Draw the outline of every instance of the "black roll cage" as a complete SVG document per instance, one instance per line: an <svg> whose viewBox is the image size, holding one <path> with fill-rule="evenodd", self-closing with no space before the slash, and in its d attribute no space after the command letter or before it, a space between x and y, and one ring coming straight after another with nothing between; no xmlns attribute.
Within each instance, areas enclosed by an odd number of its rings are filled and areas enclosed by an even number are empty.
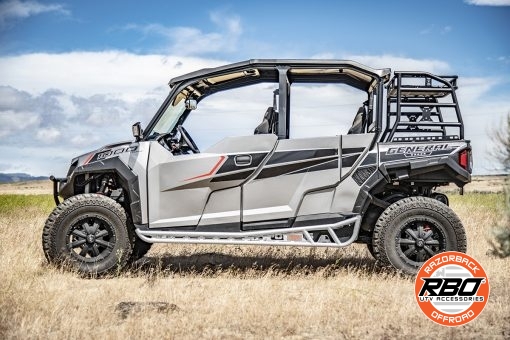
<svg viewBox="0 0 510 340"><path fill-rule="evenodd" d="M174 78L169 83L171 91L153 118L147 126L144 135L144 139L148 139L154 127L167 108L184 90L187 94L187 98L194 99L198 102L216 92L258 83L269 82L278 83L278 127L277 134L279 139L288 139L290 122L290 88L292 83L341 83L346 84L366 92L368 96L368 125L377 135L382 129L383 95L384 83L388 81L391 70L387 69L377 70L352 61L336 60L249 60L212 69L204 69ZM191 110L185 110L176 124L181 124L185 121ZM227 79L220 83L212 82L222 78ZM236 79L231 79L231 75L241 75ZM373 103L374 94L376 99Z"/></svg>

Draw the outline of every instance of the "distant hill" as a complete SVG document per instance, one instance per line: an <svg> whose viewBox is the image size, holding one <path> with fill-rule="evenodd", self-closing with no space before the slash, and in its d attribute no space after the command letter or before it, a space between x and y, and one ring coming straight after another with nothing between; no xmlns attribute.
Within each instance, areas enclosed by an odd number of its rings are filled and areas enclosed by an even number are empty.
<svg viewBox="0 0 510 340"><path fill-rule="evenodd" d="M29 174L23 173L0 173L0 183L7 183L20 182L29 181L40 180L44 180L50 178L47 176L33 176Z"/></svg>

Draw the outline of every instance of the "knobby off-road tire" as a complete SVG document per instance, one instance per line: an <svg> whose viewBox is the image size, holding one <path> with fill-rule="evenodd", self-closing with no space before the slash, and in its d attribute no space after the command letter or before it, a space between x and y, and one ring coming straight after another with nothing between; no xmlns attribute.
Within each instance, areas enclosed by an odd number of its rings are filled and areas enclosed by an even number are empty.
<svg viewBox="0 0 510 340"><path fill-rule="evenodd" d="M374 229L372 243L375 256L382 265L390 265L407 274L415 275L424 262L437 253L448 251L466 252L467 246L466 234L461 222L455 213L446 205L434 199L423 197L410 197L398 201L389 206L380 216Z"/></svg>
<svg viewBox="0 0 510 340"><path fill-rule="evenodd" d="M100 275L120 270L127 264L132 252L132 242L130 241L125 211L119 204L110 198L97 194L81 194L69 198L56 207L47 219L44 227L42 240L44 253L50 263L61 265L85 275Z"/></svg>
<svg viewBox="0 0 510 340"><path fill-rule="evenodd" d="M367 248L369 252L372 256L373 258L374 256L374 259L378 260L378 254L375 253L373 248L373 244L371 243L367 243Z"/></svg>
<svg viewBox="0 0 510 340"><path fill-rule="evenodd" d="M134 264L138 260L145 256L150 249L153 243L149 243L142 240L136 235L135 228L130 218L128 218L127 221L128 230L132 247L132 252L128 260L128 264Z"/></svg>

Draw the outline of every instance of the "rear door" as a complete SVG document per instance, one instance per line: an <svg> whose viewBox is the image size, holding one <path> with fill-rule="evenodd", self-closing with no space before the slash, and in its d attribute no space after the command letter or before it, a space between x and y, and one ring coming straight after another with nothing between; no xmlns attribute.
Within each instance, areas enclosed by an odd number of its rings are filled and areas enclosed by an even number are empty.
<svg viewBox="0 0 510 340"><path fill-rule="evenodd" d="M303 204L313 213L328 212L333 196L334 188L340 180L339 157L340 136L279 140L275 150L253 178L242 186L242 220L244 229L262 229L270 227L289 227L289 219L295 217ZM316 200L317 206L313 207L303 200L306 194L317 192L321 197Z"/></svg>

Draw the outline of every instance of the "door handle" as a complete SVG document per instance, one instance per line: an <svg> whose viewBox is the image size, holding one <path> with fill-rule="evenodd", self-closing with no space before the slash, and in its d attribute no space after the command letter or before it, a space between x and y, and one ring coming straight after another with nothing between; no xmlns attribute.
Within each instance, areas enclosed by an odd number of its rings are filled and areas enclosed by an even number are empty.
<svg viewBox="0 0 510 340"><path fill-rule="evenodd" d="M234 161L236 166L247 166L251 165L252 161L252 156L250 155L237 155L236 157L235 155Z"/></svg>

